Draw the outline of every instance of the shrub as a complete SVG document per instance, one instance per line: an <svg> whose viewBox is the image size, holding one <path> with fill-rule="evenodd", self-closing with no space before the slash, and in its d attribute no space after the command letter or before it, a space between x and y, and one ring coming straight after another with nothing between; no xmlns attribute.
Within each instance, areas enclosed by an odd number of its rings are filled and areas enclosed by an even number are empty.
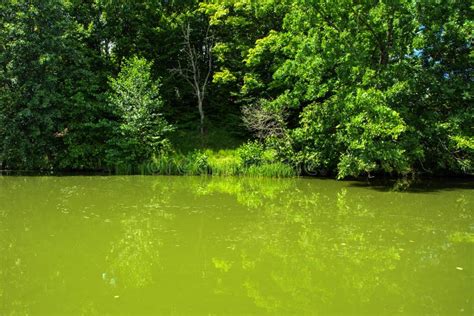
<svg viewBox="0 0 474 316"><path fill-rule="evenodd" d="M258 142L254 141L255 142L248 142L244 144L238 148L237 152L241 160L244 167L248 167L254 165L261 165L264 161L264 150L263 145Z"/></svg>

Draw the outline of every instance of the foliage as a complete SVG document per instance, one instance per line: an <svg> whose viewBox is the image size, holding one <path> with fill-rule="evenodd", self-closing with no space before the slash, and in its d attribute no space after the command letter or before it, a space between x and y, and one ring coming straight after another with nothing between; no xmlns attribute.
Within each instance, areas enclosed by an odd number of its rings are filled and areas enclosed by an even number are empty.
<svg viewBox="0 0 474 316"><path fill-rule="evenodd" d="M159 81L153 81L151 77L151 64L142 58L134 57L124 61L122 68L117 78L110 78L111 93L108 99L113 112L120 118L113 138L109 140L110 148L107 153L107 161L109 165L130 165L143 163L161 150L166 150L169 141L163 135L172 129L160 112L163 102L159 94Z"/></svg>
<svg viewBox="0 0 474 316"><path fill-rule="evenodd" d="M463 1L443 1L441 5L431 1L413 2L409 1L365 3L355 5L350 1L327 2L328 1L293 1L292 9L286 12L282 29L269 31L266 36L257 40L246 56L247 74L242 93L260 95L269 107L284 108L293 113L287 121L291 129L292 145L297 162L317 170L335 171L340 177L378 172L391 172L399 174L410 172L433 172L473 173L472 148L473 131L469 124L474 116L470 91L472 68L470 57L472 8ZM297 115L301 119L295 123Z"/></svg>
<svg viewBox="0 0 474 316"><path fill-rule="evenodd" d="M238 153L241 159L244 166L259 165L263 163L263 157L264 149L262 145L258 142L249 142L244 144L238 149Z"/></svg>
<svg viewBox="0 0 474 316"><path fill-rule="evenodd" d="M235 150L220 150L216 152L211 151L207 150L206 153L208 157L209 167L209 171L213 174L211 175L224 176L239 175L243 168L242 161L239 156Z"/></svg>
<svg viewBox="0 0 474 316"><path fill-rule="evenodd" d="M59 1L8 1L0 3L0 105L0 164L13 169L70 168L82 169L99 168L104 156L104 142L110 131L110 125L107 119L108 114L103 102L101 86L103 81L102 65L95 52L88 47L89 33Z"/></svg>
<svg viewBox="0 0 474 316"><path fill-rule="evenodd" d="M308 164L320 168L332 170L337 169L339 173L339 177L356 176L362 171L369 173L380 170L391 172L395 170L399 172L409 172L409 161L404 153L411 148L404 148L405 142L403 138L407 128L405 123L400 117L398 113L386 105L383 92L371 89L367 91L359 90L353 95L349 95L342 100L334 98L323 105L316 104L306 107L301 116L302 126L294 131L295 138L301 148L300 159Z"/></svg>
<svg viewBox="0 0 474 316"><path fill-rule="evenodd" d="M188 173L242 174L251 167L256 170L262 165L284 164L294 171L296 165L307 174L335 174L338 178L386 173L396 176L410 174L474 174L474 108L472 104L472 45L473 9L469 2L458 0L384 1L366 2L316 0L104 1L5 0L0 3L0 169L92 169L117 168L127 172L137 172L148 164L171 159L169 173L179 173L173 169L184 164ZM235 148L244 143L242 147L226 158L202 151ZM167 134L170 128L166 121L176 127L176 134ZM205 164L215 171L200 172ZM207 156L195 156L197 148ZM185 154L167 153L171 148ZM198 90L189 81L198 83Z"/></svg>
<svg viewBox="0 0 474 316"><path fill-rule="evenodd" d="M151 160L138 165L119 165L114 171L119 174L135 174L158 175L197 175L204 176L208 175L219 176L238 176L261 177L268 177L281 178L297 176L297 170L291 166L287 164L273 160L274 156L272 152L267 150L262 153L262 161L258 164L253 164L245 165L241 159L239 150L221 150L217 151L207 150L203 151L198 150L184 154L177 152L166 152L156 156Z"/></svg>

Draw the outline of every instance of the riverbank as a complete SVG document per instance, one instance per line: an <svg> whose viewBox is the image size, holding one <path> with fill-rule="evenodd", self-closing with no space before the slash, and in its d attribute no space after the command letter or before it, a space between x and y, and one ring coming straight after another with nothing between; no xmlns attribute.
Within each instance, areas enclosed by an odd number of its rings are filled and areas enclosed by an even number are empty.
<svg viewBox="0 0 474 316"><path fill-rule="evenodd" d="M0 172L8 172L29 174L82 173L116 174L117 175L132 175L136 174L147 175L171 175L188 176L203 175L226 176L237 176L260 177L282 178L295 177L302 174L297 167L283 161L278 160L270 154L250 153L241 149L229 150L197 150L186 153L176 152L167 153L162 155L153 157L151 160L141 164L134 165L118 164L112 167L108 168L89 170L32 170L28 171L24 170L0 170Z"/></svg>
<svg viewBox="0 0 474 316"><path fill-rule="evenodd" d="M308 164L292 162L281 158L274 150L263 150L250 143L234 149L226 149L216 150L210 149L189 151L185 153L174 151L157 156L142 164L130 165L118 164L112 167L96 169L64 169L20 170L0 170L0 174L33 175L89 175L93 174L104 175L165 175L188 176L234 176L280 178L303 177L312 177L333 179L338 177L336 173L320 168L315 168ZM462 174L415 172L404 175L379 172L352 177L346 177L346 179L370 180L375 179L410 180L432 178L453 178L472 179L474 175Z"/></svg>

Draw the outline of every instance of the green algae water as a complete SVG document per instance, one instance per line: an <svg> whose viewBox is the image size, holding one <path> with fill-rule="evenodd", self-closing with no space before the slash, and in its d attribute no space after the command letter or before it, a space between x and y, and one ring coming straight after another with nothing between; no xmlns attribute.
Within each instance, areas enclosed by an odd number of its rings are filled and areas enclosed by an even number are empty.
<svg viewBox="0 0 474 316"><path fill-rule="evenodd" d="M421 315L472 315L474 311L474 189L467 180L450 182L431 181L412 186L402 192L393 186L371 185L366 183L311 179L285 179L128 176L124 177L86 176L40 177L4 176L0 178L0 315L226 315L230 314L275 315L389 315L398 314Z"/></svg>

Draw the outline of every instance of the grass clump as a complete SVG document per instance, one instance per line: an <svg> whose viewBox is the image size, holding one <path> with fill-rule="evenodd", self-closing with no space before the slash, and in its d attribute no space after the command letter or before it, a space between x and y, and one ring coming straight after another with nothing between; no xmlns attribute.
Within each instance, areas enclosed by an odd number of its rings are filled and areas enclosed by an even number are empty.
<svg viewBox="0 0 474 316"><path fill-rule="evenodd" d="M276 160L273 153L260 147L256 144L245 145L237 149L230 149L215 151L209 149L204 151L198 150L184 154L176 152L167 152L155 157L149 162L133 167L124 165L116 166L115 171L116 174L170 175L198 175L231 176L266 177L284 178L285 177L293 177L297 175L296 169L285 163Z"/></svg>
<svg viewBox="0 0 474 316"><path fill-rule="evenodd" d="M240 158L235 150L220 150L216 152L208 150L206 153L208 156L208 162L210 174L218 176L232 176L241 174L243 167L242 163Z"/></svg>

